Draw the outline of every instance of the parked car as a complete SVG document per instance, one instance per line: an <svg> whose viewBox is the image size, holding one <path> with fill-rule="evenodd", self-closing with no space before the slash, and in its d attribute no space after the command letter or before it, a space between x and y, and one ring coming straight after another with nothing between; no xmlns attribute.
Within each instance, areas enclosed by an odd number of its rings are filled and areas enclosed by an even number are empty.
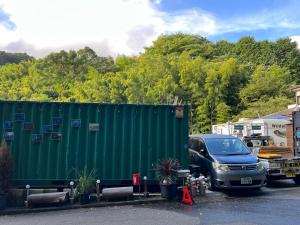
<svg viewBox="0 0 300 225"><path fill-rule="evenodd" d="M228 135L209 134L199 135L189 135L189 147L190 167L191 171L197 174L204 174L207 178L208 185L209 189L222 188L226 189L233 188L254 188L258 189L266 184L266 171L262 164L256 156L252 155L250 150L239 138Z"/></svg>

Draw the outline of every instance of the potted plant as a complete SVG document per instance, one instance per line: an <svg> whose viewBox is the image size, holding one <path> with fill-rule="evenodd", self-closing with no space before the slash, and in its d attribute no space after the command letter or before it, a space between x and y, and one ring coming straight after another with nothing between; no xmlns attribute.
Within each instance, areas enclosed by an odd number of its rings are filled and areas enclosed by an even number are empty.
<svg viewBox="0 0 300 225"><path fill-rule="evenodd" d="M161 195L163 198L172 199L176 197L177 195L177 187L176 183L177 179L177 170L179 170L181 166L179 162L175 159L170 158L168 159L160 160L159 162L155 164L154 169L156 173L156 175L159 181L161 190Z"/></svg>
<svg viewBox="0 0 300 225"><path fill-rule="evenodd" d="M0 210L2 210L6 208L7 202L7 198L9 189L11 185L13 169L13 162L11 154L6 143L4 142L3 141L0 147Z"/></svg>
<svg viewBox="0 0 300 225"><path fill-rule="evenodd" d="M77 191L79 195L79 200L80 204L88 204L90 201L90 195L92 192L94 188L95 184L95 171L93 168L89 173L86 167L82 171L78 173L79 178L78 180Z"/></svg>

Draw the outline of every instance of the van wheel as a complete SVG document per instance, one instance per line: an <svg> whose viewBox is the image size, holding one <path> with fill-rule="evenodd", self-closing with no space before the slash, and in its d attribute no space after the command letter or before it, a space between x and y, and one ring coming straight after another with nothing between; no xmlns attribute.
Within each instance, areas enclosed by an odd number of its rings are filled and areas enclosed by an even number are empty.
<svg viewBox="0 0 300 225"><path fill-rule="evenodd" d="M298 185L300 185L300 176L295 176L297 177L293 178L294 182Z"/></svg>
<svg viewBox="0 0 300 225"><path fill-rule="evenodd" d="M255 187L257 188L253 188L252 191L257 192L261 191L261 187Z"/></svg>
<svg viewBox="0 0 300 225"><path fill-rule="evenodd" d="M206 177L207 179L208 190L214 191L215 189L216 191L216 188L213 177L212 177L211 173L208 173Z"/></svg>
<svg viewBox="0 0 300 225"><path fill-rule="evenodd" d="M266 181L266 185L267 187L271 187L273 184L273 179L271 177L267 176Z"/></svg>

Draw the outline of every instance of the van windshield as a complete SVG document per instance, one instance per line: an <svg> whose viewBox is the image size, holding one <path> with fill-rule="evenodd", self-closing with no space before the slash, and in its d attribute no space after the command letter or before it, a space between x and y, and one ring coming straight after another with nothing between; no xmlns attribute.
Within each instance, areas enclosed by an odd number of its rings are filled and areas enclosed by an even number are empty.
<svg viewBox="0 0 300 225"><path fill-rule="evenodd" d="M236 138L217 138L215 139L206 139L205 141L209 152L213 155L239 155L250 154L250 150L244 145L240 139Z"/></svg>

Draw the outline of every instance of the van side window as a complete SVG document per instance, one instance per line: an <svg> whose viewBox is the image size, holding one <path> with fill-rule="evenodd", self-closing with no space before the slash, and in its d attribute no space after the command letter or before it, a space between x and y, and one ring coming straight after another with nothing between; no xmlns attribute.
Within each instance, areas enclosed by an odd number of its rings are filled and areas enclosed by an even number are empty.
<svg viewBox="0 0 300 225"><path fill-rule="evenodd" d="M204 145L202 141L200 140L198 140L199 144L199 151L202 149L204 149Z"/></svg>
<svg viewBox="0 0 300 225"><path fill-rule="evenodd" d="M199 144L199 148L198 152L203 155L207 155L207 151L206 147L204 143L201 139L198 140ZM202 150L204 151L201 151Z"/></svg>
<svg viewBox="0 0 300 225"><path fill-rule="evenodd" d="M195 139L191 138L189 141L189 148L193 150L198 152L200 154L205 155L207 151L206 152L206 148L205 145L201 139ZM205 152L201 152L201 149L205 150L203 151Z"/></svg>
<svg viewBox="0 0 300 225"><path fill-rule="evenodd" d="M196 151L200 151L198 150L199 148L199 143L197 139L195 139L191 138L189 141L189 148Z"/></svg>

